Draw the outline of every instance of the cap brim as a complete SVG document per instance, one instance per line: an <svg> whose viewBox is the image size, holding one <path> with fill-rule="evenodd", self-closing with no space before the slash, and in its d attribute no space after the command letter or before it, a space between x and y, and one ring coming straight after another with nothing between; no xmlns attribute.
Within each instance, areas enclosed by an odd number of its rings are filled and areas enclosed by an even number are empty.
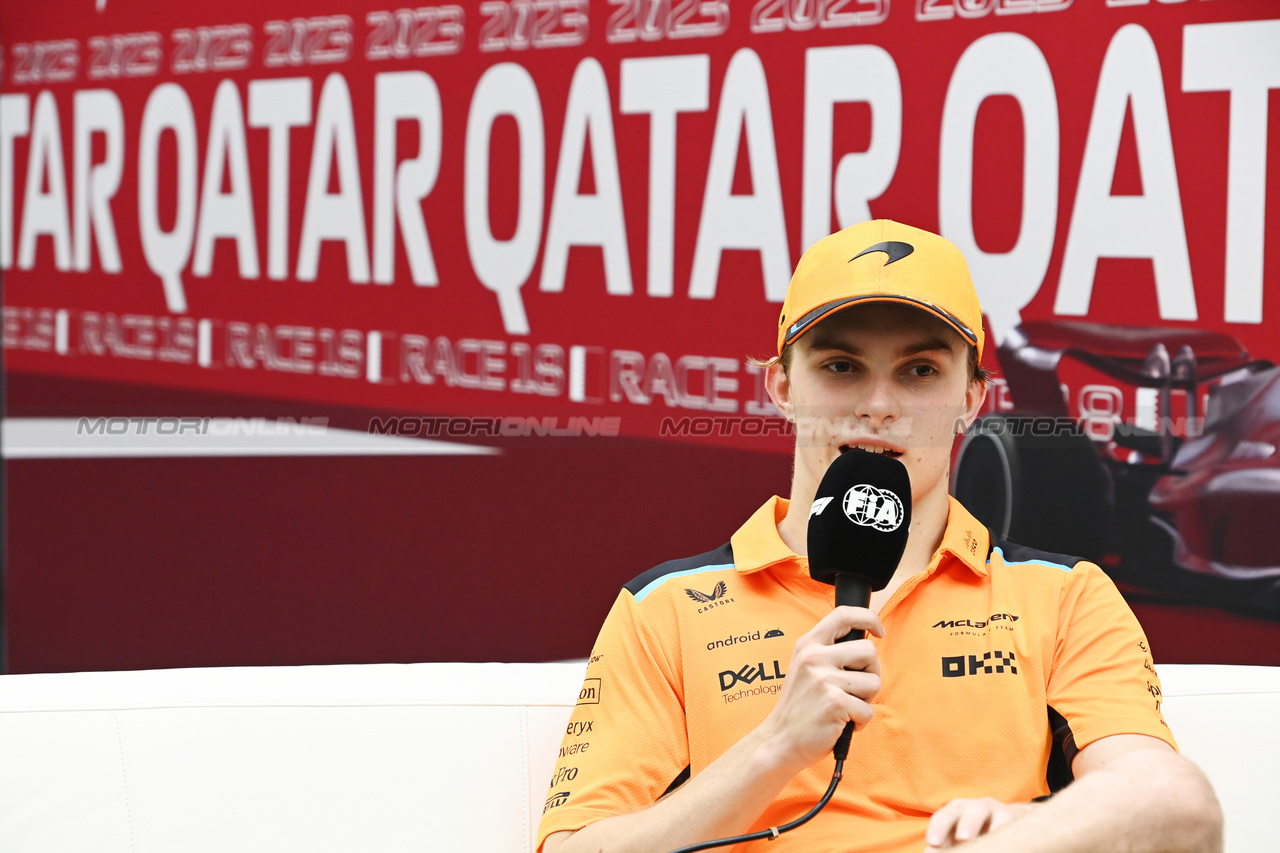
<svg viewBox="0 0 1280 853"><path fill-rule="evenodd" d="M791 344L818 322L839 311L857 304L872 302L897 303L923 310L937 317L949 325L971 346L978 346L978 339L976 333L953 315L928 302L896 294L867 294L833 301L820 306L807 313L789 326L779 349Z"/></svg>

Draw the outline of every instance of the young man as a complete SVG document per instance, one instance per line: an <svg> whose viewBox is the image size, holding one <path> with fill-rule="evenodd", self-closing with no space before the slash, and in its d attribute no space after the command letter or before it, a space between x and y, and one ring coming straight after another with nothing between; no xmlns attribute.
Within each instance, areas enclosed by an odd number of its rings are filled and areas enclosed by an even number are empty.
<svg viewBox="0 0 1280 853"><path fill-rule="evenodd" d="M567 729L538 837L543 853L667 851L692 843L781 825L805 813L823 794L833 773L832 745L848 720L857 724L841 784L826 809L810 822L770 843L768 850L912 853L957 845L979 851L1221 850L1221 813L1205 777L1180 755L1159 711L1159 686L1144 635L1110 580L1094 564L997 541L947 492L953 437L977 417L985 392L981 309L962 255L943 238L892 221L856 225L816 243L800 260L783 305L776 359L767 367L770 396L797 431L791 499L772 498L718 550L646 571L622 589L592 653L583 694ZM846 452L887 453L901 460L909 472L913 505L909 543L891 582L863 608L833 608L833 588L808 578L807 517L818 485L831 460ZM1073 770L1075 782L1041 803L1054 777L1064 783ZM852 627L869 632L865 640L836 644Z"/></svg>

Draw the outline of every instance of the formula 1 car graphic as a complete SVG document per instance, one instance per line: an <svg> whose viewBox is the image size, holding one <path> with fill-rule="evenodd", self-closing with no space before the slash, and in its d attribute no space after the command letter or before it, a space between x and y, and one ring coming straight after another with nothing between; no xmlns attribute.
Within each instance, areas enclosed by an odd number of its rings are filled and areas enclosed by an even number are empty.
<svg viewBox="0 0 1280 853"><path fill-rule="evenodd" d="M1000 344L997 356L1014 408L981 418L966 434L955 461L952 491L995 535L1054 552L1078 555L1098 562L1117 580L1164 596L1280 619L1280 405L1280 367L1254 358L1230 335L1189 329L1123 327L1072 321L1024 322ZM1071 418L1058 374L1065 357L1138 389L1161 416L1145 427L1108 418L1109 423ZM1185 394L1185 415L1179 428L1171 416L1173 395ZM1199 414L1199 400L1208 389L1203 419Z"/></svg>

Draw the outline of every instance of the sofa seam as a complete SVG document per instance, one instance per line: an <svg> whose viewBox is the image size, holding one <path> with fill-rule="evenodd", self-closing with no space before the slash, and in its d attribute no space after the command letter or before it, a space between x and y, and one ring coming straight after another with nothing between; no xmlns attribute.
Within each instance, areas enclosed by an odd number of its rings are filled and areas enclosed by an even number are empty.
<svg viewBox="0 0 1280 853"><path fill-rule="evenodd" d="M533 851L533 840L530 835L530 826L533 815L531 803L532 789L529 777L529 758L530 746L528 734L529 723L528 718L528 706L521 705L519 709L520 717L520 737L521 775L523 794L521 798L522 806L525 812L522 822L522 831L524 838L524 850Z"/></svg>
<svg viewBox="0 0 1280 853"><path fill-rule="evenodd" d="M122 786L124 795L126 820L129 832L130 850L137 852L136 833L129 779L127 752L125 748L123 730L120 719L121 711L117 708L113 714L117 737L117 743L122 779Z"/></svg>

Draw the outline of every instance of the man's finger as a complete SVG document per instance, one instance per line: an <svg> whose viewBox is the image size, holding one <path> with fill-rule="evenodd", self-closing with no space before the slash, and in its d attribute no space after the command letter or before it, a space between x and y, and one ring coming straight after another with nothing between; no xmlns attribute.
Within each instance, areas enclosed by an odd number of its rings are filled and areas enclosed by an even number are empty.
<svg viewBox="0 0 1280 853"><path fill-rule="evenodd" d="M831 646L823 652L819 659L839 669L846 669L852 671L864 671L879 674L879 658L874 646L867 640L858 640Z"/></svg>
<svg viewBox="0 0 1280 853"><path fill-rule="evenodd" d="M977 837L985 832L992 816L993 801L986 799L968 801L955 826L954 835L957 842L967 841Z"/></svg>
<svg viewBox="0 0 1280 853"><path fill-rule="evenodd" d="M932 848L940 848L949 844L955 824L964 808L964 800L953 800L932 816L926 832L926 843Z"/></svg>
<svg viewBox="0 0 1280 853"><path fill-rule="evenodd" d="M839 685L848 694L859 697L866 701L878 694L881 687L879 674L868 671L851 671L840 678Z"/></svg>
<svg viewBox="0 0 1280 853"><path fill-rule="evenodd" d="M813 636L825 645L831 645L854 629L861 629L881 638L885 637L885 630L877 615L865 608L839 606L820 620L813 630Z"/></svg>

